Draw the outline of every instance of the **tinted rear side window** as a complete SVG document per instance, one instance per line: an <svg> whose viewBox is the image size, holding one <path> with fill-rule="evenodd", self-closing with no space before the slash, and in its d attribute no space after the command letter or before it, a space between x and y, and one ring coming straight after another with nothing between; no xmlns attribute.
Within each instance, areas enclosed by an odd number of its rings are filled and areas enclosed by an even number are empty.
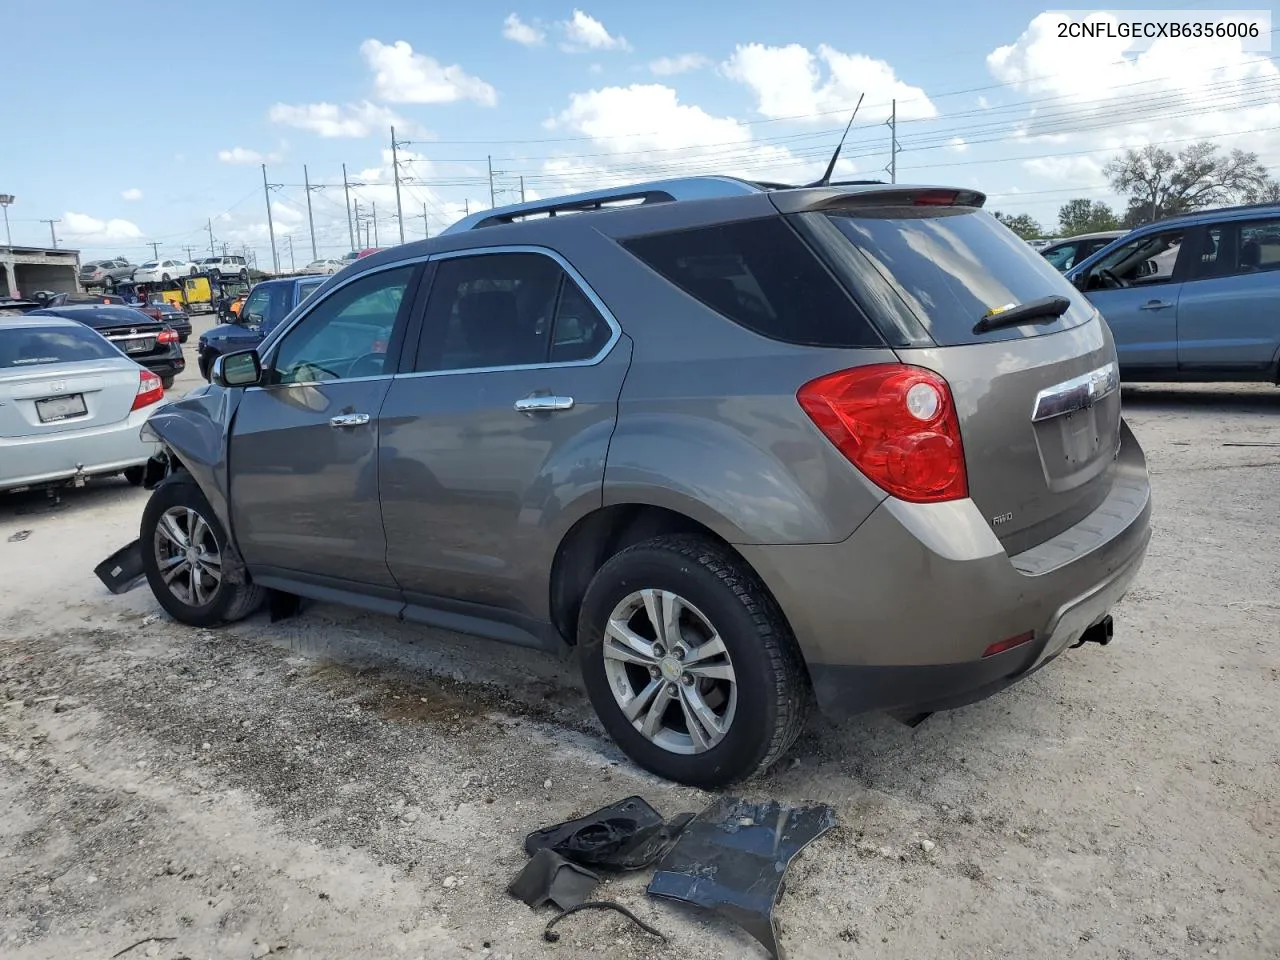
<svg viewBox="0 0 1280 960"><path fill-rule="evenodd" d="M623 247L679 288L735 323L766 337L795 344L828 347L874 347L883 343L855 304L806 245L779 216L636 237L622 242Z"/></svg>
<svg viewBox="0 0 1280 960"><path fill-rule="evenodd" d="M1054 333L1090 321L1094 311L1086 299L1045 258L986 213L976 209L895 207L858 211L857 215L830 215L833 223L876 267L929 332L936 343L943 346ZM1067 297L1072 307L1056 322L998 329L975 335L972 328L990 309L1029 302L1051 295Z"/></svg>
<svg viewBox="0 0 1280 960"><path fill-rule="evenodd" d="M120 352L102 337L82 326L54 329L41 329L19 328L0 331L0 370L16 368L36 367L47 364L97 360L120 357Z"/></svg>

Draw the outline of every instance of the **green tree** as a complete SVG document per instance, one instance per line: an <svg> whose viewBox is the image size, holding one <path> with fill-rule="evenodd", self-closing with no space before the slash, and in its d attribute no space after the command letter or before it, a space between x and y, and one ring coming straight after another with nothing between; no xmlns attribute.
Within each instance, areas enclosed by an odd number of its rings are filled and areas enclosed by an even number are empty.
<svg viewBox="0 0 1280 960"><path fill-rule="evenodd" d="M1038 238L1043 236L1042 227L1034 218L1027 214L1011 215L996 211L992 214L1004 225L1024 240Z"/></svg>
<svg viewBox="0 0 1280 960"><path fill-rule="evenodd" d="M1106 203L1085 198L1078 198L1069 201L1060 208L1058 218L1061 235L1067 237L1090 233L1120 229L1120 219Z"/></svg>
<svg viewBox="0 0 1280 960"><path fill-rule="evenodd" d="M1127 226L1134 226L1157 219L1205 208L1248 201L1267 189L1272 180L1256 154L1237 149L1223 155L1217 146L1207 140L1190 145L1177 154L1150 145L1139 150L1129 150L1110 161L1104 169L1113 189L1129 201L1124 220Z"/></svg>

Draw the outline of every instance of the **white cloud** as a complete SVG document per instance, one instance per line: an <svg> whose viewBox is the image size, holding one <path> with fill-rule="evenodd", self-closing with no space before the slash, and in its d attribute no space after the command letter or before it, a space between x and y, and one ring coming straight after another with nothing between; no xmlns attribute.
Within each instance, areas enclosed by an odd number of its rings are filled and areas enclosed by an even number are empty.
<svg viewBox="0 0 1280 960"><path fill-rule="evenodd" d="M977 99L977 104L979 108L984 110L989 109L991 105L989 100L985 96L979 95Z"/></svg>
<svg viewBox="0 0 1280 960"><path fill-rule="evenodd" d="M374 75L375 90L379 99L394 103L446 103L467 100L486 106L495 106L497 99L496 91L490 84L465 72L460 65L443 65L431 56L415 52L410 44L402 40L389 45L374 39L366 39L360 49Z"/></svg>
<svg viewBox="0 0 1280 960"><path fill-rule="evenodd" d="M1081 41L1057 38L1058 14L1037 15L1015 42L993 50L986 59L994 78L1041 102L1028 112L1022 131L1035 143L1060 142L1111 149L1186 138L1212 138L1239 131L1256 131L1280 126L1280 101L1272 92L1280 78L1280 67L1256 53L1244 51L1239 40L1156 40L1148 49L1134 55L1125 49L1132 44L1126 39ZM1257 150L1265 160L1280 161L1280 136L1273 130L1218 141L1224 147ZM1187 145L1183 142L1168 145L1175 151ZM1115 19L1099 13L1090 20Z"/></svg>
<svg viewBox="0 0 1280 960"><path fill-rule="evenodd" d="M675 90L659 83L604 88L571 95L568 106L544 125L551 129L589 137L594 143L579 156L566 155L544 162L542 173L530 181L546 195L579 191L599 186L681 175L722 174L797 182L814 179L827 159L803 161L784 147L754 141L750 128L729 117L715 116L696 105L681 103ZM842 161L839 167L841 174L853 173L853 167Z"/></svg>
<svg viewBox="0 0 1280 960"><path fill-rule="evenodd" d="M898 120L928 119L937 115L937 110L922 89L899 80L889 63L859 54L844 53L824 44L819 46L816 55L797 43L778 48L753 43L739 46L721 68L725 75L751 88L756 95L758 112L768 118L792 117L830 123L830 119L821 115L851 111L861 95L866 94L858 116L860 122L886 119L890 113L892 100L897 99Z"/></svg>
<svg viewBox="0 0 1280 960"><path fill-rule="evenodd" d="M232 148L219 151L218 158L221 162L232 164L255 164L267 162L271 163L278 162L282 159L280 153L264 153L238 146Z"/></svg>
<svg viewBox="0 0 1280 960"><path fill-rule="evenodd" d="M948 142L948 148L954 152L959 153L965 153L969 148L967 143L964 138L957 136L951 138Z"/></svg>
<svg viewBox="0 0 1280 960"><path fill-rule="evenodd" d="M122 198L127 201L137 201L143 199L143 192L140 188L129 188L121 192Z"/></svg>
<svg viewBox="0 0 1280 960"><path fill-rule="evenodd" d="M1023 167L1031 173L1049 180L1060 181L1069 185L1078 185L1084 188L1105 187L1106 181L1103 171L1105 159L1086 156L1060 157L1049 156L1030 159L1023 162Z"/></svg>
<svg viewBox="0 0 1280 960"><path fill-rule="evenodd" d="M708 65L709 61L705 56L695 53L688 53L674 57L661 57L650 62L649 68L652 73L658 76L667 76L676 75L700 69Z"/></svg>
<svg viewBox="0 0 1280 960"><path fill-rule="evenodd" d="M337 105L328 103L300 104L294 105L278 103L270 108L268 115L272 122L310 131L324 138L363 138L374 134L383 136L393 124L398 128L398 133L418 133L417 125L405 120L389 109L366 101L357 104Z"/></svg>
<svg viewBox="0 0 1280 960"><path fill-rule="evenodd" d="M63 214L62 222L59 226L59 233L65 238L75 243L94 245L112 244L141 238L142 233L138 226L130 221L119 219L101 220L86 214L68 211Z"/></svg>
<svg viewBox="0 0 1280 960"><path fill-rule="evenodd" d="M525 46L539 46L545 41L545 31L531 24L523 22L517 13L512 12L505 18L502 34L504 38Z"/></svg>
<svg viewBox="0 0 1280 960"><path fill-rule="evenodd" d="M581 52L593 50L631 50L630 45L624 37L610 34L601 21L596 19L579 9L575 9L571 19L560 24L565 36L565 40L560 47L567 52Z"/></svg>

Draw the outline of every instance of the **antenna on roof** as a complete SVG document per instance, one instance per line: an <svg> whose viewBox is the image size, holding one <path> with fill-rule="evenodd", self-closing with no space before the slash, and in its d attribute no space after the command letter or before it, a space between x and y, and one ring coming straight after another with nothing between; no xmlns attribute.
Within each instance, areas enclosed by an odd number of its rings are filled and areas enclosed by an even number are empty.
<svg viewBox="0 0 1280 960"><path fill-rule="evenodd" d="M852 115L830 161L822 178L806 186L813 187L828 186L831 180L844 143L866 93L862 93L859 98Z"/></svg>

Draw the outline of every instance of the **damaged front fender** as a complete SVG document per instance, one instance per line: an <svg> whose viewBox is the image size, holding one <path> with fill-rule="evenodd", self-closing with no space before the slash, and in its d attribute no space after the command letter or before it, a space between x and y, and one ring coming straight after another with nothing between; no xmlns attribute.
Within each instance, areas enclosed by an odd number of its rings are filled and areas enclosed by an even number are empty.
<svg viewBox="0 0 1280 960"><path fill-rule="evenodd" d="M160 441L164 449L149 465L143 482L150 490L175 469L185 469L201 489L235 549L235 533L231 523L229 504L229 475L227 463L227 447L228 429L243 391L204 385L193 390L182 398L163 406L150 416L142 429L144 437Z"/></svg>

